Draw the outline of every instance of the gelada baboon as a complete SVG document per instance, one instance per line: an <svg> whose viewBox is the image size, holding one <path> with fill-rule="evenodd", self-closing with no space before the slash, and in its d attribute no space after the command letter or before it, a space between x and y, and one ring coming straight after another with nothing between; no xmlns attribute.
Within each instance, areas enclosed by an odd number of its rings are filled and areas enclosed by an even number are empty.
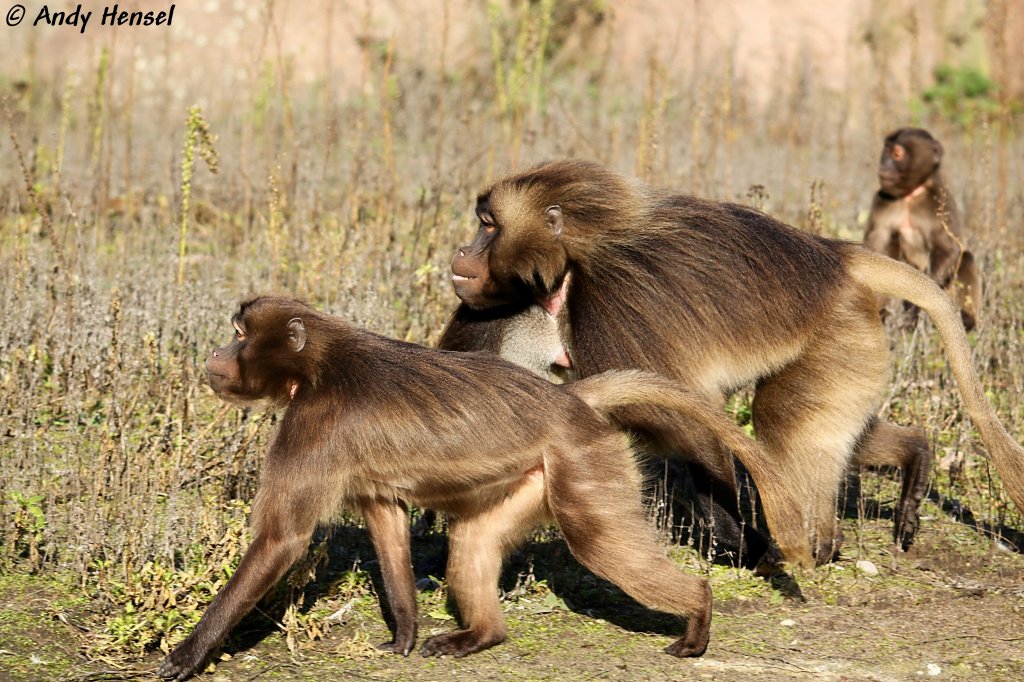
<svg viewBox="0 0 1024 682"><path fill-rule="evenodd" d="M943 147L928 131L917 128L902 128L888 135L884 141L878 172L880 188L874 196L864 238L865 244L874 251L908 263L931 277L943 288L954 285L964 325L968 329L974 329L981 300L981 283L973 254L962 245L962 224L958 209L941 171Z"/></svg>
<svg viewBox="0 0 1024 682"><path fill-rule="evenodd" d="M545 304L508 305L477 311L462 302L454 310L437 344L438 348L456 351L490 351L553 382L560 383L578 378L571 361L571 333L566 320L565 308L557 298ZM768 539L751 525L742 523L737 498L726 494L713 495L712 482L702 467L685 453L672 452L664 461L657 461L667 454L656 448L646 450L640 461L646 478L655 479L654 473L667 477L674 503L682 510L695 501L697 512L713 535L710 545L720 557L732 559L750 568L770 570L779 560ZM432 528L436 518L428 512L421 517L415 528ZM684 476L689 476L695 485L694 497L688 499ZM567 291L568 275L561 285L561 292ZM686 474L679 468L685 466Z"/></svg>
<svg viewBox="0 0 1024 682"><path fill-rule="evenodd" d="M502 642L507 636L498 601L497 584L504 554L516 547L536 525L551 518L558 524L571 551L583 564L648 607L686 617L685 633L666 650L677 656L700 656L708 642L712 597L706 580L681 573L655 544L640 502L639 478L626 438L603 417L605 412L622 404L651 403L682 412L734 447L741 461L762 459L757 444L695 394L657 376L633 371L607 373L561 387L489 353L451 353L393 340L363 331L293 300L263 297L244 303L232 320L236 339L213 352L206 364L211 388L224 399L239 402L267 399L287 408L266 459L252 513L253 540L232 577L214 599L193 632L164 659L158 674L181 681L197 671L234 625L306 550L315 526L346 507L363 513L380 564L386 597L393 619L393 639L380 648L407 656L416 642L417 616L406 504L446 511L450 522L447 580L465 628L427 638L421 649L422 655L465 655Z"/></svg>
<svg viewBox="0 0 1024 682"><path fill-rule="evenodd" d="M555 296L567 306L573 368L583 378L609 369L643 368L678 379L719 407L730 390L754 381L753 425L768 459L747 467L759 490L769 528L787 559L805 556L808 545L818 562L832 558L838 546L835 506L839 484L849 462L901 466L904 486L896 512L895 538L905 546L913 536L930 463L927 441L921 431L883 422L874 417L888 374L887 346L877 309L876 294L903 298L921 307L932 317L942 337L966 406L1014 502L1024 510L1024 450L1007 435L980 386L957 308L932 280L909 266L863 248L801 232L748 207L679 195L630 181L589 162L562 159L502 179L478 197L476 212L480 223L474 242L458 250L452 262L453 284L458 297L476 310L528 300L546 305ZM689 440L693 425L653 409L632 407L615 411L616 420L688 453L714 477L714 485L735 495L733 464L729 453ZM802 501L795 511L772 499L780 494ZM760 479L771 470L779 485ZM561 289L567 274L572 275L566 292Z"/></svg>

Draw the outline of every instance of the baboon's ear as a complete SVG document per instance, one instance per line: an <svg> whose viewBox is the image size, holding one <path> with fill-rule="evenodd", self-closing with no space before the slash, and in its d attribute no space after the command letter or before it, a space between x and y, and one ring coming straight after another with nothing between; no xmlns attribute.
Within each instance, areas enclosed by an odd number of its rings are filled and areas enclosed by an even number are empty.
<svg viewBox="0 0 1024 682"><path fill-rule="evenodd" d="M552 205L547 208L545 212L547 225L555 236L561 236L564 227L562 210L559 205Z"/></svg>
<svg viewBox="0 0 1024 682"><path fill-rule="evenodd" d="M934 157L936 165L940 164L942 159L944 151L942 145L938 140L933 140L932 142Z"/></svg>
<svg viewBox="0 0 1024 682"><path fill-rule="evenodd" d="M306 332L304 324L301 319L296 317L291 319L288 323L288 332L289 346L293 351L298 352L304 348L306 341Z"/></svg>

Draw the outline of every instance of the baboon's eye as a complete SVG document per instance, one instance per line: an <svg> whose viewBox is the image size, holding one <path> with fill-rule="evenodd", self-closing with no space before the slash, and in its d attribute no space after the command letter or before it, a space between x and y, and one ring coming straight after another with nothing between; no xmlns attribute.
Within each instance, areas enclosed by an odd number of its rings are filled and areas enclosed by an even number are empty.
<svg viewBox="0 0 1024 682"><path fill-rule="evenodd" d="M492 235L498 230L493 215L487 211L479 213L479 216L481 227L488 235Z"/></svg>
<svg viewBox="0 0 1024 682"><path fill-rule="evenodd" d="M906 153L904 148L900 145L895 145L892 150L892 158L896 161L900 161L904 158Z"/></svg>

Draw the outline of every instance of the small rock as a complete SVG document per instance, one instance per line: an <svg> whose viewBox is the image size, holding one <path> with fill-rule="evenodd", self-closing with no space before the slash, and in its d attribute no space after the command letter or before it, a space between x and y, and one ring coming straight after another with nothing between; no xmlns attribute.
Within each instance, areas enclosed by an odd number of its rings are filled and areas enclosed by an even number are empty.
<svg viewBox="0 0 1024 682"><path fill-rule="evenodd" d="M942 670L940 666L936 664L930 663L925 667L929 676L937 676L941 674Z"/></svg>
<svg viewBox="0 0 1024 682"><path fill-rule="evenodd" d="M879 572L874 563L868 560L860 560L856 562L856 568L867 576L877 576Z"/></svg>
<svg viewBox="0 0 1024 682"><path fill-rule="evenodd" d="M785 627L793 627L797 624L794 620L790 619L785 619L781 621L780 621L779 625Z"/></svg>

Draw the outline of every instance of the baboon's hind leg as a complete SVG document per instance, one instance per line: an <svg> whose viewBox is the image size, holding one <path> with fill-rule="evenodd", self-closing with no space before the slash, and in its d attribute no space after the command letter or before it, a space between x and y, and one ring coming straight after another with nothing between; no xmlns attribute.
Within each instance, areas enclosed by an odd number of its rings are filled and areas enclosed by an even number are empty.
<svg viewBox="0 0 1024 682"><path fill-rule="evenodd" d="M505 641L507 631L498 600L498 585L503 560L506 554L520 545L531 530L548 517L544 496L544 471L538 469L527 473L506 498L491 507L468 515L449 514L449 555L446 579L459 611L462 628L430 637L423 643L420 652L423 656L453 655L458 658L490 647Z"/></svg>
<svg viewBox="0 0 1024 682"><path fill-rule="evenodd" d="M549 467L548 502L569 547L582 564L599 576L614 583L645 607L686 617L685 633L665 650L669 653L681 657L701 655L706 649L709 639L711 612L711 591L707 581L683 572L669 560L656 542L642 506L639 482L630 452L621 436L614 434L568 456L555 459Z"/></svg>
<svg viewBox="0 0 1024 682"><path fill-rule="evenodd" d="M752 408L756 435L786 478L778 483L788 488L803 505L803 521L816 562L821 563L835 559L842 541L836 510L839 487L859 438L874 418L880 394L887 380L888 362L886 343L871 294L854 292L838 300L837 308L820 323L821 330L795 361L758 383ZM759 485L762 500L777 492Z"/></svg>
<svg viewBox="0 0 1024 682"><path fill-rule="evenodd" d="M900 467L902 475L902 491L895 511L894 526L894 542L904 550L909 548L919 527L919 507L927 488L932 461L932 456L927 439L921 429L899 426L878 420L869 426L855 452L854 462L861 465L890 465Z"/></svg>
<svg viewBox="0 0 1024 682"><path fill-rule="evenodd" d="M696 461L688 467L696 489L697 502L702 513L712 524L711 529L717 543L717 551L723 555L731 555L735 564L753 570L764 563L771 564L781 563L782 558L772 546L768 538L743 518L740 508L735 472L731 480L724 480L708 470Z"/></svg>

